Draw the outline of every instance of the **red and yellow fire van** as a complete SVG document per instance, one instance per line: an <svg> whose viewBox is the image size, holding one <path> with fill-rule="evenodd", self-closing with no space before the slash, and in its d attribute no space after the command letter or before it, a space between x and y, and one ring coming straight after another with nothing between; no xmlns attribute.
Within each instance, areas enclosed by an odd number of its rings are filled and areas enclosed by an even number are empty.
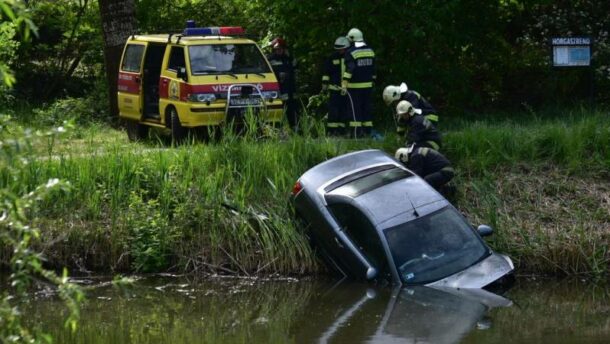
<svg viewBox="0 0 610 344"><path fill-rule="evenodd" d="M151 127L170 128L173 139L180 140L186 136L188 128L218 127L231 121L241 121L249 108L263 121L271 123L281 122L283 114L283 104L278 97L279 85L269 63L255 42L243 37L243 28L237 27L196 28L190 20L182 34L133 35L127 40L123 53L118 79L118 101L120 117L127 121L128 137L133 140L142 139Z"/></svg>

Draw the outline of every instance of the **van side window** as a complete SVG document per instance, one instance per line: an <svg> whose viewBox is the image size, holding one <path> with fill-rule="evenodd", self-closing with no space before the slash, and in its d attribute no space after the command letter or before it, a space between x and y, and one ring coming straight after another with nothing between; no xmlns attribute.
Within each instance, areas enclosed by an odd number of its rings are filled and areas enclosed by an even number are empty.
<svg viewBox="0 0 610 344"><path fill-rule="evenodd" d="M173 46L171 49L169 62L168 65L168 70L177 71L181 68L185 68L186 67L185 60L184 49L183 47Z"/></svg>
<svg viewBox="0 0 610 344"><path fill-rule="evenodd" d="M363 254L375 266L383 273L387 270L387 261L382 244L376 230L365 215L358 209L352 205L339 203L330 205L331 212L352 242Z"/></svg>
<svg viewBox="0 0 610 344"><path fill-rule="evenodd" d="M122 71L133 72L140 72L141 65L142 61L142 57L144 52L145 46L138 44L129 44L126 49L124 54L123 61L121 68Z"/></svg>

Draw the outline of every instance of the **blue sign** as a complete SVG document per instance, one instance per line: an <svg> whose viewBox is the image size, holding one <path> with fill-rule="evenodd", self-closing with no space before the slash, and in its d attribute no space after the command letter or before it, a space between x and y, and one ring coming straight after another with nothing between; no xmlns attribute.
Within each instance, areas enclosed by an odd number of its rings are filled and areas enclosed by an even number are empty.
<svg viewBox="0 0 610 344"><path fill-rule="evenodd" d="M553 66L558 67L574 67L591 66L591 39L586 37L559 37L557 38L552 38L551 42L553 47L552 52Z"/></svg>

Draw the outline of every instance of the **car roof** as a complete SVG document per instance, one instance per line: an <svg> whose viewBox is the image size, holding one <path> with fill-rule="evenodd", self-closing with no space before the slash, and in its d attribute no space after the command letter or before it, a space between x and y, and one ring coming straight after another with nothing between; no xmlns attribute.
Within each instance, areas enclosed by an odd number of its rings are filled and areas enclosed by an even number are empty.
<svg viewBox="0 0 610 344"><path fill-rule="evenodd" d="M340 194L339 190L319 193L319 189L325 187L327 190L329 185L334 185L340 180L364 170L372 169L377 166L392 165L406 170L404 166L381 150L364 150L350 153L333 158L315 166L301 176L300 181L310 193L322 198L324 194L332 195L334 199L349 198L349 203L354 203L361 209L367 212L367 215L374 224L378 225L385 222L390 225L397 221L404 222L416 217L429 213L449 204L444 198L422 179L414 174L408 177L395 181L359 195L353 198ZM414 212L416 208L418 215ZM320 201L326 202L326 199Z"/></svg>

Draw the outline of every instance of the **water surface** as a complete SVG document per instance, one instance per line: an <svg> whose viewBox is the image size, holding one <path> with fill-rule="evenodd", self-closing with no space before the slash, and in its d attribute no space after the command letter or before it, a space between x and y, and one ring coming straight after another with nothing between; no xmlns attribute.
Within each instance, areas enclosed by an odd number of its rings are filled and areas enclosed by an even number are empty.
<svg viewBox="0 0 610 344"><path fill-rule="evenodd" d="M397 289L331 281L309 280L259 280L223 278L202 281L168 277L149 277L140 279L130 287L120 288L93 279L88 282L95 286L88 294L88 301L82 306L82 317L77 332L71 333L62 326L65 313L59 301L41 292L31 301L28 319L52 335L57 343L361 343L610 343L610 290L607 286L593 285L587 282L519 279L513 287L501 296L483 291L446 289L442 290L423 287Z"/></svg>

